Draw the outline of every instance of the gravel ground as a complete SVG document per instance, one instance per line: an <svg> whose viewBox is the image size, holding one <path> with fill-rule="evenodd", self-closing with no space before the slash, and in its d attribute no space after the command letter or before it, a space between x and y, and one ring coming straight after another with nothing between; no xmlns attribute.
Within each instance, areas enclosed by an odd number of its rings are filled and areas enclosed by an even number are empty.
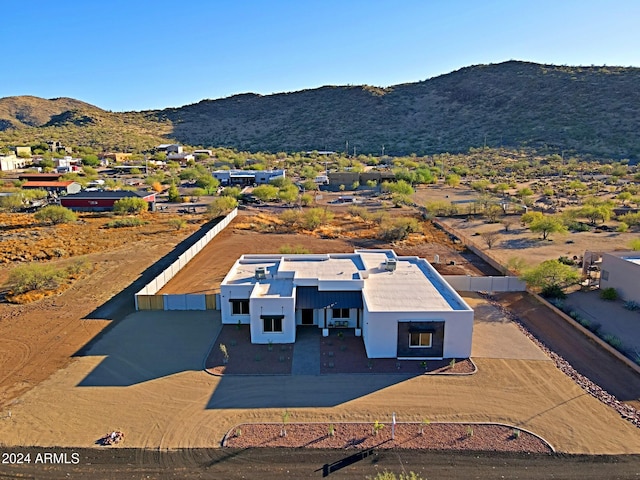
<svg viewBox="0 0 640 480"><path fill-rule="evenodd" d="M507 452L552 453L552 449L545 441L530 433L505 426L492 424L462 424L440 423L427 424L415 423L397 423L394 436L392 440L392 425L382 425L376 433L372 423L339 423L335 424L321 423L314 424L304 423L294 424L244 424L231 429L224 439L224 446L234 448L271 447L357 449L379 448L386 449L398 448L409 449L450 450L465 450Z"/></svg>

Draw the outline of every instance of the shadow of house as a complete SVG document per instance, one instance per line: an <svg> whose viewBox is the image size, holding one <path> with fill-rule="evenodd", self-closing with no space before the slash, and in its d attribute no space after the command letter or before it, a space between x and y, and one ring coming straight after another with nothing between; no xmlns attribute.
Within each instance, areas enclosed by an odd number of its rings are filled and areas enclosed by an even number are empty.
<svg viewBox="0 0 640 480"><path fill-rule="evenodd" d="M411 375L404 376L396 374L382 375L363 375L346 374L326 376L303 375L281 376L224 376L207 404L206 409L267 408L333 407L375 392L410 379Z"/></svg>
<svg viewBox="0 0 640 480"><path fill-rule="evenodd" d="M186 371L197 371L202 369L202 359L210 345L211 339L216 337L220 323L213 320L211 311L197 312L164 312L160 315L156 312L138 312L119 322L105 335L84 353L75 356L106 356L77 386L81 387L108 386L129 386Z"/></svg>
<svg viewBox="0 0 640 480"><path fill-rule="evenodd" d="M220 222L224 217L219 217L207 223L180 243L167 254L143 271L137 279L117 294L85 316L83 320L104 319L113 321L90 341L76 352L74 356L84 356L86 352L112 328L116 322L135 312L135 304L134 295L175 261L187 250L204 236L209 230Z"/></svg>

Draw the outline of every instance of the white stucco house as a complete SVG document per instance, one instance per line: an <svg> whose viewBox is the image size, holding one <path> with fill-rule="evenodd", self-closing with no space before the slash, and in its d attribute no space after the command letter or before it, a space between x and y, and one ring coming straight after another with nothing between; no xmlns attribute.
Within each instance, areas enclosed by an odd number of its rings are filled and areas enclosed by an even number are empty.
<svg viewBox="0 0 640 480"><path fill-rule="evenodd" d="M237 260L221 284L221 314L223 324L250 324L251 343L295 343L297 327L320 328L325 336L331 329L352 328L362 339L369 358L427 359L466 358L471 354L474 312L426 260L416 257L398 257L393 250L358 250L349 254L244 255Z"/></svg>
<svg viewBox="0 0 640 480"><path fill-rule="evenodd" d="M618 292L621 298L627 301L634 301L640 304L640 252L636 251L625 252L605 253L602 256L602 262L600 266L600 289L615 288Z"/></svg>

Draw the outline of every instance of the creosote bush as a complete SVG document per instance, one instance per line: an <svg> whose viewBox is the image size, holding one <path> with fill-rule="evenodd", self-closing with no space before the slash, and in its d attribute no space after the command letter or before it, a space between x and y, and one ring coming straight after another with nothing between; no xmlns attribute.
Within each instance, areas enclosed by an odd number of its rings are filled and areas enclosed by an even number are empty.
<svg viewBox="0 0 640 480"><path fill-rule="evenodd" d="M45 222L55 224L67 223L76 221L77 217L74 212L64 207L57 205L51 205L43 208L34 214L35 219L40 222Z"/></svg>

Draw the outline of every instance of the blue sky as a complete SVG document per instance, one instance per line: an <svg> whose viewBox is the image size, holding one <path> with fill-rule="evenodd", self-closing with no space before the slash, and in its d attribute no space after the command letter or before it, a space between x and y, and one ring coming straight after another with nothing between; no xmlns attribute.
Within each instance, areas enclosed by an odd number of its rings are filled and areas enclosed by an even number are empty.
<svg viewBox="0 0 640 480"><path fill-rule="evenodd" d="M640 0L279 0L0 0L3 75L0 84L0 96L31 95L47 98L72 97L112 111L153 109L177 106L248 92L267 94L331 85L364 84L384 86L423 80L475 64L496 63L512 59L551 64L640 66Z"/></svg>

